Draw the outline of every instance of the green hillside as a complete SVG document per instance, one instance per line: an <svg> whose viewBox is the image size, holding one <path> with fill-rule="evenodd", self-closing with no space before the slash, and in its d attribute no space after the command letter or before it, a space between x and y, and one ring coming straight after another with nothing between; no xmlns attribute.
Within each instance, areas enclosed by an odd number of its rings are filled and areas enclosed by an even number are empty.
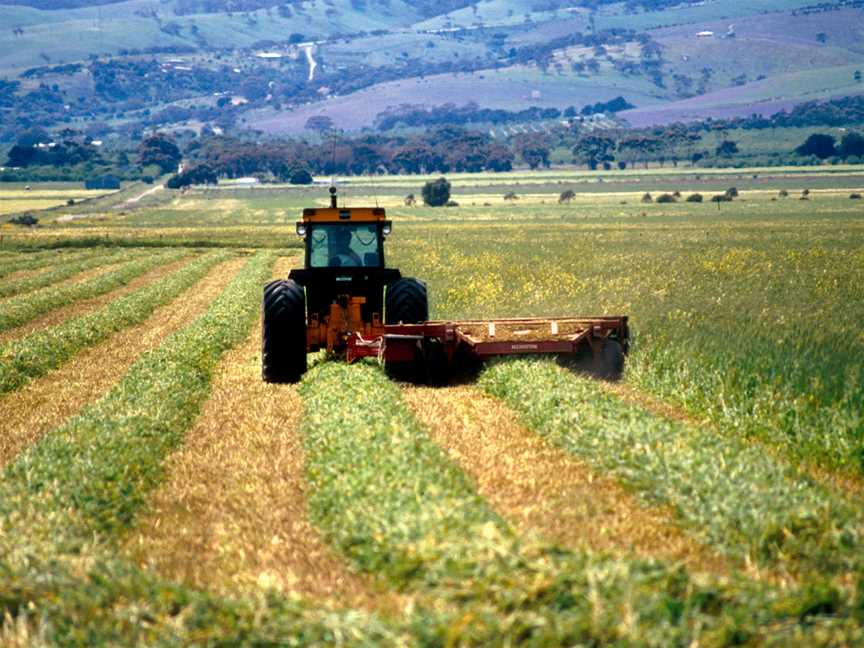
<svg viewBox="0 0 864 648"><path fill-rule="evenodd" d="M636 124L776 111L804 101L864 93L859 71L864 69L864 1L815 3L811 0L776 0L689 2L650 0L634 3L545 0L410 2L402 0L129 0L122 2L82 0L9 0L0 10L0 111L0 141L13 141L22 130L35 127L89 129L97 136L132 134L151 127L248 129L288 135L305 134L308 117L329 116L336 127L351 130L374 127L378 114L405 106L432 108L446 104L518 111L533 107L563 111L622 96L637 108L629 113Z"/></svg>

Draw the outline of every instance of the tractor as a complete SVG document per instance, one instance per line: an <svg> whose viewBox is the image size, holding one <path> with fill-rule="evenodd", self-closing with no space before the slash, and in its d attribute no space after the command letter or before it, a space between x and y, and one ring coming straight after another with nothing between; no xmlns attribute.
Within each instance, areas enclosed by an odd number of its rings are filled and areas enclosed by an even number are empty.
<svg viewBox="0 0 864 648"><path fill-rule="evenodd" d="M382 207L339 208L335 187L331 187L329 208L305 208L295 231L305 241L305 267L291 270L287 279L275 280L264 286L262 328L262 377L269 383L290 383L299 381L307 368L307 353L324 349L351 362L364 357L374 357L402 375L413 375L421 381L436 384L444 383L457 359L483 360L487 357L505 355L546 354L572 359L584 365L586 357L595 374L612 380L621 373L629 339L627 317L498 319L470 321L430 321L426 284L418 279L402 276L399 270L385 267L384 241L393 228Z"/></svg>

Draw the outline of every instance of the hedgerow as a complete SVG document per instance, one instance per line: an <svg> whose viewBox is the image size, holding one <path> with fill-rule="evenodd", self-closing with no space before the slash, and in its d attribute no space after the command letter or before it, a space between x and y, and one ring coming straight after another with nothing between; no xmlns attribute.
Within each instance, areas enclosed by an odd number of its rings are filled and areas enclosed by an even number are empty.
<svg viewBox="0 0 864 648"><path fill-rule="evenodd" d="M606 644L677 645L694 642L711 645L733 641L770 642L780 637L862 637L857 622L849 621L851 601L829 585L781 593L736 577L726 584L707 577L692 578L682 567L651 561L633 561L571 551L520 537L479 498L467 479L431 440L407 410L398 389L375 367L323 363L310 371L303 382L304 419L301 427L306 448L310 514L330 542L362 569L384 577L399 589L422 593L421 601L434 601L438 626L429 621L430 610L421 603L413 622L426 618L425 639L454 643L532 643L538 645ZM846 614L844 622L834 622L834 613Z"/></svg>
<svg viewBox="0 0 864 648"><path fill-rule="evenodd" d="M107 272L87 281L45 288L36 292L22 295L5 300L0 315L0 332L25 323L51 310L80 300L98 296L123 285L132 279L160 265L181 258L181 252L152 254L142 259L129 262L117 269Z"/></svg>
<svg viewBox="0 0 864 648"><path fill-rule="evenodd" d="M704 541L737 559L794 573L841 574L860 570L864 521L848 502L814 483L786 463L737 438L727 438L711 431L661 419L605 393L595 381L574 375L551 362L524 360L493 365L482 373L479 385L517 411L528 427L621 480L650 502L671 506L684 525Z"/></svg>
<svg viewBox="0 0 864 648"><path fill-rule="evenodd" d="M145 319L154 309L168 301L200 279L217 263L225 259L228 253L212 253L195 260L161 281L146 286L114 301L99 310L64 322L54 327L34 332L20 339L10 341L0 347L0 394L14 390L33 378L40 376L61 365L81 350L97 343L113 333ZM165 261L161 255L157 259Z"/></svg>

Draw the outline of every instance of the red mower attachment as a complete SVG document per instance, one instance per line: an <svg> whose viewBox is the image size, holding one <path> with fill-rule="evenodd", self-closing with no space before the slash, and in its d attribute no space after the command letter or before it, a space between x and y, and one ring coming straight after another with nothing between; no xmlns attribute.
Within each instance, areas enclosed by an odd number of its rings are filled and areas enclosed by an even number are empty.
<svg viewBox="0 0 864 648"><path fill-rule="evenodd" d="M347 340L346 359L350 362L366 357L375 357L388 366L418 364L430 382L440 382L445 379L451 365L459 358L479 360L496 356L547 354L563 357L604 378L617 378L623 369L624 357L628 350L629 334L626 316L585 318L546 318L446 321L432 321L416 324L396 324L384 326L384 334L371 339L365 339L357 333L351 333Z"/></svg>

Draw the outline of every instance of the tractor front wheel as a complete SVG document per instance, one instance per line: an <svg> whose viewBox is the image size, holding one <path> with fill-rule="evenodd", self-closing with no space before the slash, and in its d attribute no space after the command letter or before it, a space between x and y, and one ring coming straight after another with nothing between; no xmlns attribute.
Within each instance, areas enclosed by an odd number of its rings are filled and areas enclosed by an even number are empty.
<svg viewBox="0 0 864 648"><path fill-rule="evenodd" d="M386 290L385 307L385 324L417 324L428 320L428 300L426 284L414 278L402 278L388 285Z"/></svg>
<svg viewBox="0 0 864 648"><path fill-rule="evenodd" d="M307 369L305 307L305 296L303 288L292 280L276 280L265 285L262 308L262 376L265 381L271 383L293 383L299 381Z"/></svg>

